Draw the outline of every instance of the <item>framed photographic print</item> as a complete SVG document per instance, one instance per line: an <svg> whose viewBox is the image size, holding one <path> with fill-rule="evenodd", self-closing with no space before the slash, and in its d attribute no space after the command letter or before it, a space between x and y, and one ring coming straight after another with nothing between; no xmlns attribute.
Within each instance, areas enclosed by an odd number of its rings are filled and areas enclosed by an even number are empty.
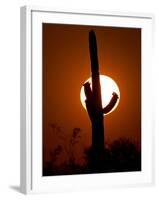
<svg viewBox="0 0 159 200"><path fill-rule="evenodd" d="M87 11L71 11L32 7L21 7L21 192L26 193L64 191L84 189L104 188L114 186L118 186L152 184L154 175L153 164L153 115L152 64L152 38L153 16L146 14L140 14Z"/></svg>

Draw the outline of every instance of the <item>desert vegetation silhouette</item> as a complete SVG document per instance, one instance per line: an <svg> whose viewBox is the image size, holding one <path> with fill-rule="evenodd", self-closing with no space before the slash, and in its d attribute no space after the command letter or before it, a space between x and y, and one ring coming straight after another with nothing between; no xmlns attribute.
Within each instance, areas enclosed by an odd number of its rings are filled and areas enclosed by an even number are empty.
<svg viewBox="0 0 159 200"><path fill-rule="evenodd" d="M66 135L63 131L61 127L56 124L52 123L49 127L52 129L52 133L58 137L59 141L49 152L49 157L50 157L49 161L45 161L43 164L43 176L64 175L82 174L103 173L119 172L136 171L141 171L141 153L139 148L137 148L136 144L127 138L120 138L109 144L108 142L105 146L102 155L103 157L102 162L100 162L95 165L94 162L94 156L92 153L91 147L86 147L82 142L82 137L83 133L80 128L74 128L70 134L68 140L66 140ZM75 151L75 147L79 146L83 149L80 153ZM80 162L77 161L80 157ZM62 159L62 162L57 162Z"/></svg>

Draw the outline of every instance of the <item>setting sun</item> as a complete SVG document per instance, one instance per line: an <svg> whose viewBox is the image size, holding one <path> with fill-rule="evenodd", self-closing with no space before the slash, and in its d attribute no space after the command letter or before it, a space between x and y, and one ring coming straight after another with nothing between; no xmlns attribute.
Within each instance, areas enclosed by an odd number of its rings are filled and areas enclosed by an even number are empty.
<svg viewBox="0 0 159 200"><path fill-rule="evenodd" d="M118 87L114 80L109 77L104 75L100 75L101 91L102 102L102 106L103 108L108 105L112 97L112 93L114 92L117 93L118 97L119 97L115 105L112 110L108 113L106 114L110 114L113 110L114 111L117 106L118 106L120 98L120 92ZM80 93L80 99L82 104L85 109L86 109L86 105L85 103L86 97L84 91L84 87L82 86ZM90 84L90 86L92 86L91 83L91 78L90 78L84 82L89 82Z"/></svg>

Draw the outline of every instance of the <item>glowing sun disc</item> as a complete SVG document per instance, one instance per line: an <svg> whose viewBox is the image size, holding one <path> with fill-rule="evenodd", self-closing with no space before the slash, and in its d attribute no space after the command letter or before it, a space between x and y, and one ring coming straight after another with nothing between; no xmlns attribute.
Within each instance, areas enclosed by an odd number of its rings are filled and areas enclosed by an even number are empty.
<svg viewBox="0 0 159 200"><path fill-rule="evenodd" d="M117 106L118 106L120 98L120 92L118 86L115 81L111 78L107 76L103 75L100 75L101 92L102 104L102 106L103 108L108 105L112 97L112 93L115 92L116 92L119 98L118 99L115 105L112 110L108 113L105 115L112 113L110 112L114 111ZM84 88L82 85L80 93L80 99L82 104L85 109L86 109L86 105L85 103L86 97L84 92ZM92 87L92 82L90 77L89 79L84 82L89 82L91 87Z"/></svg>

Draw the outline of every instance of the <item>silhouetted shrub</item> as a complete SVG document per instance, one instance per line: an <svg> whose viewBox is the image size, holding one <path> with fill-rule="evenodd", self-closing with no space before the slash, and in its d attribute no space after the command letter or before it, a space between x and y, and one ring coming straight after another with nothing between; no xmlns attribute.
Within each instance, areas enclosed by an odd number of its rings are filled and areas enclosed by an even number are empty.
<svg viewBox="0 0 159 200"><path fill-rule="evenodd" d="M136 145L128 139L122 138L120 138L120 139L113 142L110 147L112 160L113 171L136 171L141 170L141 152L138 150L137 149Z"/></svg>

